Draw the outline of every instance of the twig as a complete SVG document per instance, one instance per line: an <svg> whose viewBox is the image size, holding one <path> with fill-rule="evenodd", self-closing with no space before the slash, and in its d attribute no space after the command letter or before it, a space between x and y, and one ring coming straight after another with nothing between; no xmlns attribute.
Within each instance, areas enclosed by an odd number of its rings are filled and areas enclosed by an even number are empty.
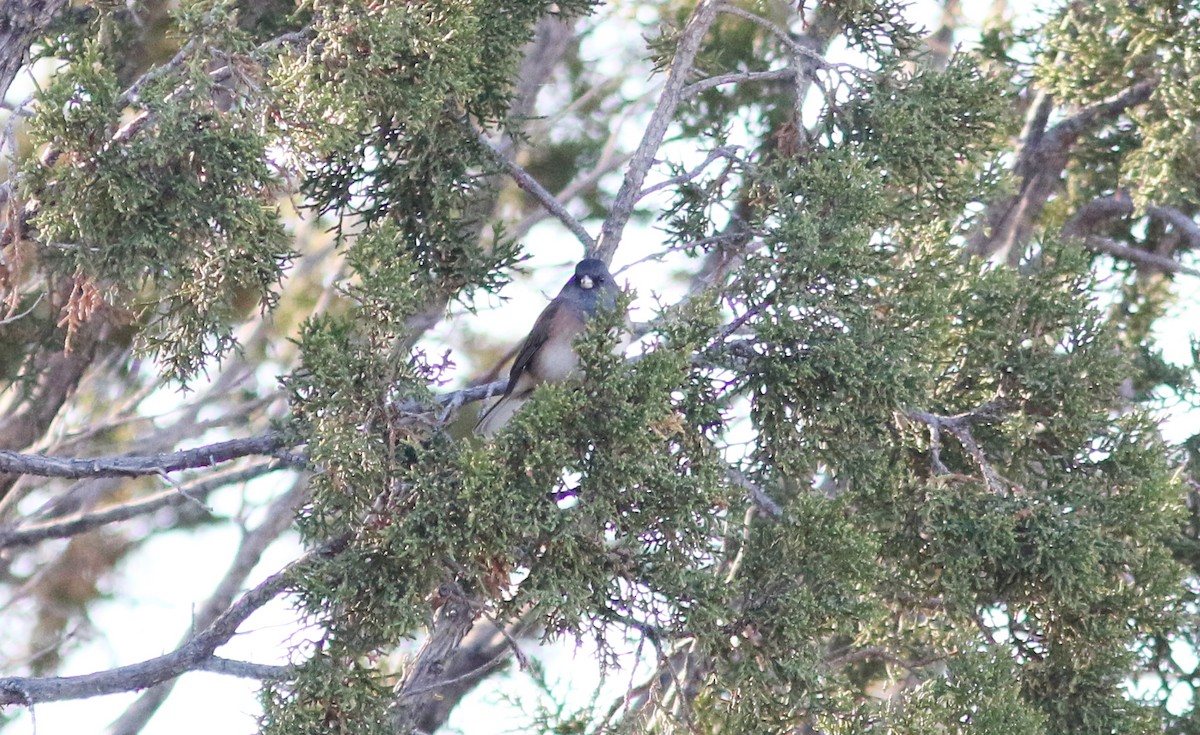
<svg viewBox="0 0 1200 735"><path fill-rule="evenodd" d="M614 201L598 242L589 251L589 256L598 257L609 263L618 246L623 231L631 216L646 177L654 162L655 156L673 119L699 48L720 7L718 0L700 0L684 29L668 71L668 76L661 96L640 143L631 160L629 168Z"/></svg>
<svg viewBox="0 0 1200 735"><path fill-rule="evenodd" d="M709 165L719 158L725 158L732 162L740 162L735 155L742 147L734 145L718 147L709 152L704 161L690 171L686 171L682 174L665 180L643 190L638 196L639 200L656 192L673 186L689 182L700 176Z"/></svg>
<svg viewBox="0 0 1200 735"><path fill-rule="evenodd" d="M832 66L821 54L800 44L793 35L785 29L765 18L735 5L727 4L722 4L719 9L722 13L736 16L749 21L766 29L786 46L795 55L804 57L818 68L827 68Z"/></svg>
<svg viewBox="0 0 1200 735"><path fill-rule="evenodd" d="M527 671L530 665L529 658L520 647L515 638L508 632L507 628L503 625L493 616L485 610L480 610L481 614L497 629L511 650L514 657L517 661L521 671Z"/></svg>
<svg viewBox="0 0 1200 735"><path fill-rule="evenodd" d="M21 313L13 316L8 317L0 321L0 326L8 325L30 314L40 303L45 295L45 292L41 293L30 307Z"/></svg>
<svg viewBox="0 0 1200 735"><path fill-rule="evenodd" d="M728 84L768 81L781 81L795 79L799 71L791 66L782 69L759 71L734 72L704 79L693 83L684 88L681 94L683 99L690 99L708 90Z"/></svg>
<svg viewBox="0 0 1200 735"><path fill-rule="evenodd" d="M489 154L491 158L505 170L521 189L532 195L572 233L589 250L595 246L595 242L583 227L565 208L558 200L527 172L491 145L486 139L479 135L477 140Z"/></svg>
<svg viewBox="0 0 1200 735"><path fill-rule="evenodd" d="M553 197L558 202L568 202L574 199L578 195L595 187L603 177L623 165L631 158L632 154L607 151L601 154L600 160L593 169L574 180ZM508 231L509 235L516 239L522 238L537 224L544 220L548 216L548 212L542 208L528 215Z"/></svg>

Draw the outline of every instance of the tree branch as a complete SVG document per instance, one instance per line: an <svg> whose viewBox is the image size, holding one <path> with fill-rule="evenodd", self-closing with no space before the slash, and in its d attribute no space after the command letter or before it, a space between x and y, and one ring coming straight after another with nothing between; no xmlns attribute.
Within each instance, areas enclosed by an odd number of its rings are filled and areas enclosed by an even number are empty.
<svg viewBox="0 0 1200 735"><path fill-rule="evenodd" d="M1134 213L1134 205L1132 199L1126 191L1118 191L1111 195L1098 198L1080 207L1077 211L1062 227L1061 234L1066 237L1083 237L1094 231L1101 222L1118 217L1128 216Z"/></svg>
<svg viewBox="0 0 1200 735"><path fill-rule="evenodd" d="M79 514L72 517L8 530L0 529L0 548L27 546L48 539L74 536L113 523L152 513L160 509L202 499L219 487L246 481L283 468L283 463L264 463L222 474L176 488L169 489L138 500L106 508L96 512Z"/></svg>
<svg viewBox="0 0 1200 735"><path fill-rule="evenodd" d="M476 605L456 584L443 584L438 593L444 600L426 641L402 684L397 688L390 718L393 731L406 734L412 731L419 713L429 699L436 699L440 688L454 682L443 680L443 672L464 638L474 625ZM485 673L471 671L462 678L469 678ZM495 661L505 660L498 656Z"/></svg>
<svg viewBox="0 0 1200 735"><path fill-rule="evenodd" d="M1085 246L1093 250L1106 253L1115 257L1152 266L1170 272L1196 277L1200 277L1200 270L1186 266L1169 257L1125 245L1109 238L1093 235L1082 240Z"/></svg>
<svg viewBox="0 0 1200 735"><path fill-rule="evenodd" d="M731 145L718 147L710 151L705 160L691 170L677 176L667 179L645 189L637 195L639 200L651 194L666 188L689 182L700 176L706 170L709 165L719 158L724 158L734 163L741 163L740 159L736 158L736 153L740 150L740 146Z"/></svg>
<svg viewBox="0 0 1200 735"><path fill-rule="evenodd" d="M756 506L774 518L782 517L783 510L758 484L754 482L743 472L731 467L726 470L726 477L734 484L745 489Z"/></svg>
<svg viewBox="0 0 1200 735"><path fill-rule="evenodd" d="M1062 172L1066 165L1070 148L1083 133L1117 116L1129 108L1147 101L1158 85L1157 79L1148 79L1137 83L1122 92L1079 110L1069 117L1047 130L1045 128L1052 106L1049 96L1042 92L1031 110L1023 134L1024 138L1014 173L1023 178L1019 193L992 204L983 219L986 224L971 236L967 251L981 255L1005 253L1008 263L1016 263L1033 228L1047 201L1059 185Z"/></svg>
<svg viewBox="0 0 1200 735"><path fill-rule="evenodd" d="M1063 151L1077 140L1080 135L1102 123L1114 118L1129 108L1146 102L1157 87L1159 82L1155 77L1137 83L1128 88L1105 99L1080 109L1048 130L1038 147L1043 153Z"/></svg>
<svg viewBox="0 0 1200 735"><path fill-rule="evenodd" d="M267 547L289 528L296 512L309 495L307 481L303 478L294 483L290 491L275 499L269 508L263 521L252 530L244 534L231 566L213 593L195 617L192 627L202 627L212 624L233 600L237 592L261 558ZM109 728L108 735L134 735L142 730L172 691L176 680L172 679L164 682L143 693ZM286 672L286 667L269 667ZM276 671L269 676L277 677L281 671ZM186 635L181 645L186 645Z"/></svg>
<svg viewBox="0 0 1200 735"><path fill-rule="evenodd" d="M619 244L624 228L631 216L647 175L683 95L686 82L703 39L716 16L721 4L716 0L700 0L684 29L668 71L668 77L661 96L640 143L631 160L629 168L614 201L598 242L587 254L609 263Z"/></svg>
<svg viewBox="0 0 1200 735"><path fill-rule="evenodd" d="M990 401L970 411L951 416L945 416L917 410L909 410L904 414L907 418L928 425L930 430L930 442L931 464L934 476L943 476L951 473L940 458L941 433L943 429L956 437L978 466L987 488L994 493L1007 494L1007 483L994 471L972 433L971 428L974 424L1004 419L998 401Z"/></svg>
<svg viewBox="0 0 1200 735"><path fill-rule="evenodd" d="M277 665L261 664L212 656L199 664L194 670L220 674L229 676L262 680L291 678L294 667Z"/></svg>
<svg viewBox="0 0 1200 735"><path fill-rule="evenodd" d="M1147 214L1152 217L1171 225L1176 231L1182 235L1191 249L1200 249L1200 226L1189 216L1176 208L1164 206L1150 205L1147 209Z"/></svg>
<svg viewBox="0 0 1200 735"><path fill-rule="evenodd" d="M208 466L251 455L270 455L288 446L289 442L281 432L270 432L262 435L216 443L192 449L146 456L118 456L87 458L62 458L0 450L0 473L69 478L100 477L133 477L165 473Z"/></svg>
<svg viewBox="0 0 1200 735"><path fill-rule="evenodd" d="M493 160L505 170L521 189L532 195L572 233L589 250L595 246L595 242L583 227L552 194L527 172L494 147L480 135L477 139Z"/></svg>
<svg viewBox="0 0 1200 735"><path fill-rule="evenodd" d="M0 24L0 97L4 97L18 72L24 66L29 49L41 33L68 4L67 0L13 0L4 3L4 22Z"/></svg>
<svg viewBox="0 0 1200 735"><path fill-rule="evenodd" d="M345 544L345 539L335 539L296 560L243 595L205 630L172 652L149 660L96 673L66 677L0 677L0 706L19 704L29 706L37 703L85 698L109 694L141 690L175 678L184 673L208 666L215 650L230 640L242 622L288 587L293 573L341 550Z"/></svg>
<svg viewBox="0 0 1200 735"><path fill-rule="evenodd" d="M682 90L681 97L685 99L689 99L711 89L728 84L748 82L793 80L799 71L792 67L777 70L735 72L709 78L690 84Z"/></svg>

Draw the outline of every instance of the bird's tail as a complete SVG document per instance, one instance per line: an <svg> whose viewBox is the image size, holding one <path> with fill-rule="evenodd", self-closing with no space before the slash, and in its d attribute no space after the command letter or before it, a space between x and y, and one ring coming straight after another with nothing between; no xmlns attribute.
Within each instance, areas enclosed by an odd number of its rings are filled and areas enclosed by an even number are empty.
<svg viewBox="0 0 1200 735"><path fill-rule="evenodd" d="M482 413L475 427L475 433L485 438L490 438L508 423L511 418L520 408L527 399L510 394L501 397Z"/></svg>

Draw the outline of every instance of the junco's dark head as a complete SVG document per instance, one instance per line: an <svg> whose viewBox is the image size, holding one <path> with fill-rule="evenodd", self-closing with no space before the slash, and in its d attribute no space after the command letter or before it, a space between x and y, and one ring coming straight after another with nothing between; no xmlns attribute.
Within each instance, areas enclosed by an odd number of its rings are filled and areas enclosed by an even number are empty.
<svg viewBox="0 0 1200 735"><path fill-rule="evenodd" d="M598 308L613 310L616 306L616 298L619 290L615 281L604 262L598 259L584 259L577 264L574 275L562 288L557 299L567 299L584 310L591 317Z"/></svg>

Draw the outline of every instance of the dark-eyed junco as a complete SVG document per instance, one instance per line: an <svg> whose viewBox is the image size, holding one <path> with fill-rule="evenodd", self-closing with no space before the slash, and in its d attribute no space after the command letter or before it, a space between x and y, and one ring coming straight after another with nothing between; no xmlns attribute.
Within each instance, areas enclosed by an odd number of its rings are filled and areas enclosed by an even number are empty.
<svg viewBox="0 0 1200 735"><path fill-rule="evenodd" d="M575 273L539 316L517 355L510 371L508 384L501 398L483 413L476 426L476 433L489 438L506 424L540 383L565 381L574 374L579 364L573 342L598 309L615 310L619 289L603 261L596 259L585 259L576 264Z"/></svg>

